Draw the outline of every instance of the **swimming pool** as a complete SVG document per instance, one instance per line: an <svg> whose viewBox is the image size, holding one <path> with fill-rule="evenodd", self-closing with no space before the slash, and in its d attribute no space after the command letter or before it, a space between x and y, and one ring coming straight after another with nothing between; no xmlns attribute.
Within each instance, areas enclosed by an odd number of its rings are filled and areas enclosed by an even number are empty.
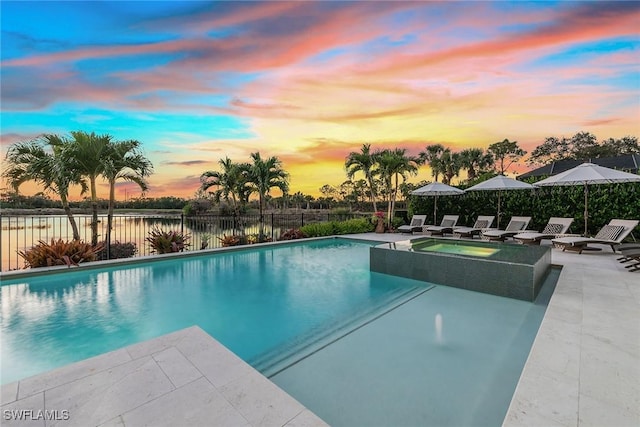
<svg viewBox="0 0 640 427"><path fill-rule="evenodd" d="M82 359L196 324L332 425L466 425L472 422L497 426L504 417L546 307L546 301L533 303L462 290L369 271L370 248L378 243L332 238L240 250L91 270L65 270L59 274L22 279L4 280L0 289L1 323L1 379L3 384ZM545 285L547 297L554 285Z"/></svg>
<svg viewBox="0 0 640 427"><path fill-rule="evenodd" d="M1 310L1 380L3 384L55 368L76 361L194 325L199 326L257 369L263 371L276 362L280 363L322 337L328 337L350 324L398 299L428 287L425 283L370 272L368 267L369 243L339 239L330 239L287 245L280 245L201 256L85 271L65 270L61 273L19 280L3 280L0 294Z"/></svg>

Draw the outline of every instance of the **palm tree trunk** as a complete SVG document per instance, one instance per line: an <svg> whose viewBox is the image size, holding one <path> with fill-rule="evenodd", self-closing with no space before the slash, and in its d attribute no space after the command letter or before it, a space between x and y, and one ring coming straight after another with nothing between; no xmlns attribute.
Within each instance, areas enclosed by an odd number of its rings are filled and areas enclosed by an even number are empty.
<svg viewBox="0 0 640 427"><path fill-rule="evenodd" d="M106 243L106 249L107 259L110 259L111 234L112 229L113 213L115 201L115 181L113 180L109 182L110 187L109 198L108 214L107 219L107 228L105 241Z"/></svg>
<svg viewBox="0 0 640 427"><path fill-rule="evenodd" d="M392 198L392 194L393 192L391 178L390 176L389 181L387 187L387 193L388 191L387 200L387 225L390 226L391 222L391 214L392 202L391 204Z"/></svg>
<svg viewBox="0 0 640 427"><path fill-rule="evenodd" d="M390 214L389 217L389 228L391 228L393 215L394 213L398 187L398 174L395 174L395 185L392 197L391 208Z"/></svg>
<svg viewBox="0 0 640 427"><path fill-rule="evenodd" d="M263 213L264 207L264 196L262 192L260 192L259 195L259 217L260 215L259 222L259 242L262 242L264 239L264 217Z"/></svg>
<svg viewBox="0 0 640 427"><path fill-rule="evenodd" d="M377 212L377 208L376 199L374 191L374 188L373 179L370 173L367 173L367 178L369 182L369 186L371 195L371 199L373 204L373 208L374 212Z"/></svg>
<svg viewBox="0 0 640 427"><path fill-rule="evenodd" d="M98 208L97 193L96 186L95 177L90 178L91 195L92 217L91 227L92 237L92 246L97 246L98 240Z"/></svg>
<svg viewBox="0 0 640 427"><path fill-rule="evenodd" d="M78 227L70 207L68 200L66 196L67 195L60 191L60 196L63 208L66 214L71 225L73 236L73 240L80 240L80 237Z"/></svg>

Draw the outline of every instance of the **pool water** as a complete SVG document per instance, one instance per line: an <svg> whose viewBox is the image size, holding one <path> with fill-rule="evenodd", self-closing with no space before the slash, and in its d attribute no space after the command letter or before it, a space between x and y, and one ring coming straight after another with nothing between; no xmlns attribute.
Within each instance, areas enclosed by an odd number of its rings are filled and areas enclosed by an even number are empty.
<svg viewBox="0 0 640 427"><path fill-rule="evenodd" d="M284 359L297 353L320 336L327 336L406 295L428 287L426 283L370 272L368 265L370 243L341 239L329 239L310 242L276 246L197 257L170 260L97 270L69 272L19 280L4 280L0 290L1 314L1 383L7 383L128 345L194 325L199 326L260 371L270 366L273 358Z"/></svg>
<svg viewBox="0 0 640 427"><path fill-rule="evenodd" d="M328 347L269 378L332 426L501 426L559 274L557 269L551 272L536 303L532 303L444 286L437 286L411 299L386 315L362 327Z"/></svg>
<svg viewBox="0 0 640 427"><path fill-rule="evenodd" d="M498 248L493 248L473 246L468 246L455 244L441 243L428 245L416 246L413 250L422 251L427 251L471 256L482 257L488 257L500 251Z"/></svg>
<svg viewBox="0 0 640 427"><path fill-rule="evenodd" d="M535 303L437 285L369 271L370 248L377 244L337 238L279 245L94 270L72 271L35 278L4 280L0 288L1 326L1 380L3 384L196 324L333 426L367 425L499 425L503 420L559 273L552 272Z"/></svg>

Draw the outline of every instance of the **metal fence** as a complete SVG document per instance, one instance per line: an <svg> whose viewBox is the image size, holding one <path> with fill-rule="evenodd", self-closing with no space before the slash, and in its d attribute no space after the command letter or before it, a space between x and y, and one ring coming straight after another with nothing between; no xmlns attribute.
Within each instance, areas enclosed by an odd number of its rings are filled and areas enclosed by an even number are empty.
<svg viewBox="0 0 640 427"><path fill-rule="evenodd" d="M164 231L179 231L190 236L188 250L200 250L206 241L208 248L222 247L221 239L230 235L257 235L260 230L260 215L227 216L211 215L187 216L183 215L114 215L111 237L111 243L135 243L137 250L135 256L151 255L151 249L146 239L150 231L157 227ZM73 236L72 229L67 217L63 215L31 216L11 216L1 215L0 240L1 270L5 271L23 268L23 261L17 252L26 250L36 245L40 241L50 243L52 239L72 240ZM272 240L277 240L284 231L312 223L337 220L344 220L362 216L358 214L340 214L305 212L288 214L269 213L264 215L264 235ZM75 215L82 241L91 241L91 225L92 219L90 215ZM100 214L98 228L99 240L104 239L106 232L107 216Z"/></svg>

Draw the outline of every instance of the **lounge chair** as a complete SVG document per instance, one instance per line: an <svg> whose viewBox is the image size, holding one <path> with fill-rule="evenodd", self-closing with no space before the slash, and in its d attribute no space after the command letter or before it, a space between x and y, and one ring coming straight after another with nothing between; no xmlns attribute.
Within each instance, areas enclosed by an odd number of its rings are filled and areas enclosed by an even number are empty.
<svg viewBox="0 0 640 427"><path fill-rule="evenodd" d="M413 215L410 225L405 225L399 226L397 230L402 233L409 233L418 232L422 231L422 228L426 219L426 215Z"/></svg>
<svg viewBox="0 0 640 427"><path fill-rule="evenodd" d="M640 242L631 242L627 243L622 243L615 245L614 249L618 252L624 252L625 250L634 249L640 249Z"/></svg>
<svg viewBox="0 0 640 427"><path fill-rule="evenodd" d="M439 226L432 225L424 226L422 228L424 232L428 232L432 235L443 235L447 233L452 234L457 222L459 218L459 215L445 215L442 220Z"/></svg>
<svg viewBox="0 0 640 427"><path fill-rule="evenodd" d="M636 250L638 251L630 252L626 255L629 259L629 261L633 261L632 264L625 266L630 272L639 271L640 271L640 250Z"/></svg>
<svg viewBox="0 0 640 427"><path fill-rule="evenodd" d="M478 216L477 220L472 227L457 227L453 229L453 233L455 237L467 237L474 238L474 236L478 235L486 229L490 228L494 221L495 216Z"/></svg>
<svg viewBox="0 0 640 427"><path fill-rule="evenodd" d="M481 237L483 240L500 241L504 241L508 237L512 237L517 234L519 234L526 229L528 225L531 220L531 217L513 216L505 229L506 230L486 230L481 233Z"/></svg>
<svg viewBox="0 0 640 427"><path fill-rule="evenodd" d="M591 238L587 237L566 237L558 238L551 240L556 247L561 247L563 251L569 250L580 253L587 248L588 245L594 243L609 245L615 252L615 247L625 239L632 231L636 227L640 221L636 220L627 220L613 219L606 225L602 227L595 237Z"/></svg>
<svg viewBox="0 0 640 427"><path fill-rule="evenodd" d="M571 224L574 220L574 218L565 218L551 217L544 229L541 233L535 232L528 232L517 234L513 236L514 240L519 241L520 243L532 245L539 245L543 239L552 239L567 233Z"/></svg>
<svg viewBox="0 0 640 427"><path fill-rule="evenodd" d="M639 256L640 258L640 247L636 248L624 249L619 251L622 256L616 259L620 262L625 263L631 261L640 261ZM629 268L629 266L626 267Z"/></svg>

